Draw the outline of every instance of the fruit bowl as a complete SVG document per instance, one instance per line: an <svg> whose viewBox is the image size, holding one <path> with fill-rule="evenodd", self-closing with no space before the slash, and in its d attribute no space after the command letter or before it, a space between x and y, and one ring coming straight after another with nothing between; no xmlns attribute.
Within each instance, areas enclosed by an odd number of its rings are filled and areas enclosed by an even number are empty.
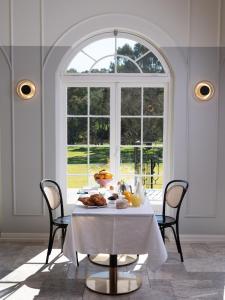
<svg viewBox="0 0 225 300"><path fill-rule="evenodd" d="M106 187L109 183L110 182L112 181L113 177L112 173L109 172L104 169L98 172L99 173L94 174L94 178L96 182L101 186L99 187Z"/></svg>
<svg viewBox="0 0 225 300"><path fill-rule="evenodd" d="M113 180L111 179L95 179L95 180L100 186L101 187L105 187Z"/></svg>

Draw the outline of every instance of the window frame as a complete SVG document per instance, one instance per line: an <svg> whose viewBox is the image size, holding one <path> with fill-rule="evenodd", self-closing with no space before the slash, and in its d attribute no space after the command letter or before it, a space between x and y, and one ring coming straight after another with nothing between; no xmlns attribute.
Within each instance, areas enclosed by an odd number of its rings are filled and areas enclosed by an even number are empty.
<svg viewBox="0 0 225 300"><path fill-rule="evenodd" d="M57 74L56 83L57 81L56 87L57 99L61 99L56 107L56 115L59 120L56 124L56 130L57 134L56 139L56 155L57 161L56 172L56 176L62 184L62 189L65 195L67 194L66 177L67 158L66 147L62 147L61 145L67 145L67 124L65 116L67 120L67 87L78 86L81 84L103 87L103 82L107 86L113 82L116 82L124 87L124 84L133 85L137 85L137 80L142 86L145 85L148 87L164 87L164 102L163 149L164 173L163 179L165 183L173 172L172 167L173 156L172 158L172 89L170 69L165 59L158 49L146 40L134 34L122 32L120 33L120 37L129 38L144 45L146 47L159 59L166 73L69 73L65 72L70 62L75 55L87 45L99 39L108 37L112 37L112 32L106 32L106 33L93 36L80 43L77 47L73 49L65 56L61 66L62 66ZM114 95L113 97L118 97L118 95ZM68 205L68 201L66 201L66 205ZM113 166L112 170L116 168ZM114 93L112 88L111 92Z"/></svg>

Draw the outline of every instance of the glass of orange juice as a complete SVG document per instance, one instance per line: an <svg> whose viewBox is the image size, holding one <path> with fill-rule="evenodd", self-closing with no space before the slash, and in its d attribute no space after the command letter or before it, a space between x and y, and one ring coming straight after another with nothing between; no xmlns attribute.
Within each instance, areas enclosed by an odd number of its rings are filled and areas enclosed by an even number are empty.
<svg viewBox="0 0 225 300"><path fill-rule="evenodd" d="M132 194L131 196L131 200L132 206L137 207L139 207L141 204L141 197L135 194Z"/></svg>

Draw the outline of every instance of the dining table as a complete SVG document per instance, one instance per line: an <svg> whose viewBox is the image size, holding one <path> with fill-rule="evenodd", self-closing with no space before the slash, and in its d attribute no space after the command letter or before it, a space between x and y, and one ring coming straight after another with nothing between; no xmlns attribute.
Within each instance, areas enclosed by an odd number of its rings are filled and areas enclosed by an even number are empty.
<svg viewBox="0 0 225 300"><path fill-rule="evenodd" d="M77 267L76 252L87 254L96 255L99 253L106 253L110 255L109 258L110 263L107 271L92 274L86 278L86 286L91 290L98 293L112 295L126 294L137 290L141 285L141 276L132 272L122 272L118 270L117 259L117 254L148 254L148 258L147 263L151 271L156 271L167 260L167 253L158 225L154 212L147 197L141 207L130 207L123 209L118 209L114 206L108 205L104 207L97 207L93 208L87 207L80 203L75 205L72 215L71 223L68 226L63 248L64 255Z"/></svg>

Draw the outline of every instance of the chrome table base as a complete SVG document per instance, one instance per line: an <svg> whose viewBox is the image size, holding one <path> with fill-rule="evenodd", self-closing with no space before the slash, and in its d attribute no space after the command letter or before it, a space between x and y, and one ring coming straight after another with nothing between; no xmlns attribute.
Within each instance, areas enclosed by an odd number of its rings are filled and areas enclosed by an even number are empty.
<svg viewBox="0 0 225 300"><path fill-rule="evenodd" d="M91 290L98 293L112 295L126 294L134 291L141 287L141 277L132 273L128 272L118 272L117 265L117 255L110 255L110 259L109 271L96 273L89 276L86 280L86 286Z"/></svg>
<svg viewBox="0 0 225 300"><path fill-rule="evenodd" d="M97 255L89 255L89 259L92 263L103 266L109 266L110 264L110 255L108 254L99 254ZM138 257L138 255L119 254L118 254L117 257L117 266L126 266L131 264L137 261Z"/></svg>

